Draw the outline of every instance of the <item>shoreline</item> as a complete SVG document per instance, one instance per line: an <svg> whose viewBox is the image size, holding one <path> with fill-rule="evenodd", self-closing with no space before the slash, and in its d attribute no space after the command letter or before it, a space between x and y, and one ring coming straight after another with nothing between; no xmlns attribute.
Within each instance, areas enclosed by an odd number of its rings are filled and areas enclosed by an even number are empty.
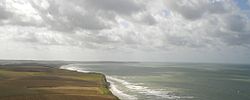
<svg viewBox="0 0 250 100"><path fill-rule="evenodd" d="M108 82L106 77L105 74L96 72L88 72L91 73L98 74L102 75L102 80L104 84L105 88L106 88L112 93L110 94L117 98L117 100L121 100L118 96L113 93L111 89L113 87L110 85L113 85L109 82ZM81 71L81 73L82 73L82 72Z"/></svg>
<svg viewBox="0 0 250 100"><path fill-rule="evenodd" d="M70 69L68 68L63 68L61 67L66 66L68 65L63 65L58 68L59 69L64 70L71 71L79 73L94 74L100 74L102 76L102 80L104 84L103 84L105 88L106 88L110 91L113 96L117 98L117 100L121 100L121 97L119 97L121 93L116 92L120 90L116 90L118 89L115 87L113 82L109 82L107 79L106 75L100 72L94 72L90 71L80 70L76 68L71 67Z"/></svg>
<svg viewBox="0 0 250 100"><path fill-rule="evenodd" d="M132 83L128 82L128 81L117 78L115 76L111 76L107 75L106 78L107 76L106 82L107 80L110 84L109 85L109 89L112 93L113 94L117 97L122 100L138 100L138 97L132 94L130 95L123 92L125 91L118 90L120 89L116 87L119 87L121 85L125 86L125 88L129 89L129 90L138 92L139 93L143 93L145 95L150 95L159 97L167 99L171 99L188 98L194 98L191 96L177 96L172 94L168 91L163 91L155 89L150 89L150 88L146 86L142 86ZM67 65L60 66L60 69L69 70L78 72L83 73L99 73L105 76L106 75L100 72L86 70L88 69L83 67L79 67L75 66L78 64L69 64Z"/></svg>
<svg viewBox="0 0 250 100"><path fill-rule="evenodd" d="M81 69L78 68L73 66L68 66L72 64L66 64L68 65L63 65L58 68L61 69L66 70L73 71L81 73L94 73L103 75L105 82L107 82L108 89L109 89L114 96L118 98L118 100L127 100L129 98L131 100L137 100L136 98L124 93L122 93L124 92L118 89L117 88L114 82L110 80L111 77L110 76L106 76L106 75L100 72L89 71Z"/></svg>

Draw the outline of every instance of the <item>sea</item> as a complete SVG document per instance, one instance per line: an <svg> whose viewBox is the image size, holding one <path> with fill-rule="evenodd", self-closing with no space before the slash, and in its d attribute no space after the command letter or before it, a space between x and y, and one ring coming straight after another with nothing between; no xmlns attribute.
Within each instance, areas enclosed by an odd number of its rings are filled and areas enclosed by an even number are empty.
<svg viewBox="0 0 250 100"><path fill-rule="evenodd" d="M94 62L92 63L78 63L65 65L61 66L61 70L62 69L72 70L80 72L97 72L105 74L107 79L111 84L110 89L114 95L118 96L122 100L250 100L250 65L244 64L222 64L200 63L174 63L152 62Z"/></svg>

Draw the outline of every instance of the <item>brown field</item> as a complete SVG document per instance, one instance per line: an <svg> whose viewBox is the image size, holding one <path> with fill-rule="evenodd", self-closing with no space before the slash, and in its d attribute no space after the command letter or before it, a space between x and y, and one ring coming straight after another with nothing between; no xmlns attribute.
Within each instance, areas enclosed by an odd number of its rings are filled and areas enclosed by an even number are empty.
<svg viewBox="0 0 250 100"><path fill-rule="evenodd" d="M71 71L63 70L57 68L38 66L10 66L4 65L6 66L0 66L0 100L118 100L118 98L111 93L108 88L108 82L103 74L95 73L80 73Z"/></svg>

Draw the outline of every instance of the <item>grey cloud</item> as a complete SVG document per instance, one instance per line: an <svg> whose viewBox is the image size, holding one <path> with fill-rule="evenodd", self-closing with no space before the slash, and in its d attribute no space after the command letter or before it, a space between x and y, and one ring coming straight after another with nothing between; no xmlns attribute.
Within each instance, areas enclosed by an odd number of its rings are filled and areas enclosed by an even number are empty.
<svg viewBox="0 0 250 100"><path fill-rule="evenodd" d="M222 14L228 12L229 12L229 8L231 10L230 8L226 7L225 3L224 5L225 1L216 1L218 2L215 1L213 2L211 4L211 2L206 6L208 11L208 12L214 14L212 13L218 14ZM230 5L229 3L227 6Z"/></svg>
<svg viewBox="0 0 250 100"><path fill-rule="evenodd" d="M51 28L51 29L58 30L58 31L71 33L78 29L87 30L99 30L104 29L108 27L99 17L98 19L98 14L93 11L85 11L85 8L81 7L84 5L76 5L68 0L64 0L60 1L56 0L50 0L48 1L50 5L48 9L43 9L33 3L33 5L40 13L40 14L45 21Z"/></svg>
<svg viewBox="0 0 250 100"><path fill-rule="evenodd" d="M25 43L29 43L41 45L67 45L74 46L78 46L80 45L76 42L78 41L72 40L74 39L66 35L62 34L55 33L51 33L37 32L27 31L25 32L19 32L15 33L15 35L12 40L19 42ZM48 35L49 34L51 35Z"/></svg>
<svg viewBox="0 0 250 100"><path fill-rule="evenodd" d="M95 15L82 15L78 13L74 12L70 13L72 14L66 14L65 16L61 17L55 17L57 18L56 21L51 21L49 22L52 28L53 29L58 30L64 32L72 32L78 29L87 30L99 30L107 28L109 26L107 26L97 18L96 19ZM64 20L66 21L61 21Z"/></svg>
<svg viewBox="0 0 250 100"><path fill-rule="evenodd" d="M10 19L13 15L11 12L6 9L4 4L6 3L4 1L0 1L0 24L3 24L1 22L2 20L6 20Z"/></svg>
<svg viewBox="0 0 250 100"><path fill-rule="evenodd" d="M45 27L62 32L67 33L73 33L74 31L81 30L101 30L110 28L110 22L115 23L115 16L125 15L129 15L137 12L142 9L141 5L136 2L137 1L131 0L101 0L103 1L97 0L45 0L49 4L48 8L44 8L40 3L43 1L32 1L28 1L32 6L39 14L39 15L42 19L42 22L38 22L32 19L29 20L31 21L24 21L18 17L18 15L13 17L11 20L9 20L7 24L25 26L32 26ZM1 19L9 17L4 9L0 9L2 13L0 17L0 19ZM150 24L154 23L152 19L152 17L149 22L149 24Z"/></svg>
<svg viewBox="0 0 250 100"><path fill-rule="evenodd" d="M203 0L199 1L195 0L183 0L179 1L173 0L168 0L166 4L167 4L167 7L173 11L177 12L183 16L185 18L190 20L194 20L199 19L205 15L206 14L214 14L219 13L219 14L227 12L227 10L223 2L225 1L217 1Z"/></svg>
<svg viewBox="0 0 250 100"><path fill-rule="evenodd" d="M34 19L30 18L29 17L27 21L27 19L22 19L27 16L22 16L17 14L9 9L6 8L6 4L5 1L0 1L0 4L2 3L4 5L0 5L0 12L1 13L0 16L0 20L5 20L5 23L1 23L3 26L3 24L8 25L12 25L27 26L39 26L39 27L43 25L38 21Z"/></svg>
<svg viewBox="0 0 250 100"><path fill-rule="evenodd" d="M219 45L218 41L222 42L230 46L237 45L250 45L249 40L250 35L249 34L250 29L246 29L249 25L249 18L245 17L241 12L237 12L233 13L227 10L232 8L226 8L224 2L209 2L209 0L198 1L186 0L179 1L171 0L166 1L167 5L169 11L178 13L188 20L183 19L181 16L172 16L170 13L167 17L160 14L165 9L144 9L142 5L137 3L140 1L126 0L47 0L49 5L47 9L32 1L29 1L42 18L42 24L32 20L29 22L24 22L17 16L11 17L9 25L27 27L41 25L36 28L43 28L47 30L43 35L39 35L36 30L26 33L17 34L15 40L19 42L26 42L51 45L72 45L85 48L115 48L124 47L137 49L137 47L146 48L163 48L167 46L197 48L206 47L209 45ZM119 19L127 21L130 24L126 27L121 27L121 23L117 22ZM0 18L5 19L10 17L0 17ZM0 9L0 12L4 12L5 10ZM53 35L54 32L60 35ZM64 34L66 33L73 33L71 34ZM138 19L134 18L135 15ZM51 35L51 37L45 37Z"/></svg>
<svg viewBox="0 0 250 100"><path fill-rule="evenodd" d="M141 39L142 37L141 38L139 34L135 34L137 33L132 31L131 32L127 32L127 35L119 36L122 38L122 42L125 44L134 45L139 45L142 43L139 43L144 41Z"/></svg>
<svg viewBox="0 0 250 100"><path fill-rule="evenodd" d="M100 30L109 28L108 24L110 24L105 21L115 22L115 16L118 16L114 13L125 15L129 15L133 13L137 12L142 8L135 1L131 0L81 0L71 0L48 0L49 4L50 5L48 9L43 9L37 5L33 3L33 5L40 13L40 17L41 15L44 20L46 24L47 23L51 29L57 30L63 32L71 33L77 30ZM111 13L114 12L113 14ZM46 16L49 15L51 16ZM50 18L52 17L53 19Z"/></svg>
<svg viewBox="0 0 250 100"><path fill-rule="evenodd" d="M6 8L5 8L1 6L0 7L0 20L4 20L10 18L12 15L12 13L7 11Z"/></svg>
<svg viewBox="0 0 250 100"><path fill-rule="evenodd" d="M247 28L250 24L248 20L250 20L249 19L238 14L228 14L223 16L217 17L215 18L217 19L211 20L210 26L208 27L203 27L209 29L205 31L209 34L206 35L209 37L213 37L211 38L217 39L229 46L240 46L244 45L245 46L250 45L250 30Z"/></svg>
<svg viewBox="0 0 250 100"><path fill-rule="evenodd" d="M237 15L230 15L232 16L227 16L222 20L224 20L226 29L231 30L229 31L240 32L244 32L245 28L247 24L247 19L244 18L244 17Z"/></svg>
<svg viewBox="0 0 250 100"><path fill-rule="evenodd" d="M244 33L240 34L231 36L226 36L228 37L223 38L223 41L229 45L238 46L243 46L241 45L245 46L249 46L250 42L250 34L248 33Z"/></svg>
<svg viewBox="0 0 250 100"><path fill-rule="evenodd" d="M40 43L40 42L39 38L34 34L36 33L25 32L27 33L18 33L18 35L16 35L13 39L13 40L21 42L25 42L36 43Z"/></svg>
<svg viewBox="0 0 250 100"><path fill-rule="evenodd" d="M218 31L218 32L215 38L219 39L222 43L224 43L229 46L250 46L250 36L249 32L240 32L236 33L234 32L230 32Z"/></svg>
<svg viewBox="0 0 250 100"><path fill-rule="evenodd" d="M72 34L72 39L76 39L75 40L80 42L81 46L90 48L94 49L99 48L114 48L118 49L122 47L134 47L142 45L143 42L146 42L142 40L142 36L131 31L132 32L122 32L125 34L121 34L110 32L101 32L103 31L97 32L93 32L89 31L89 32L81 34L73 35Z"/></svg>
<svg viewBox="0 0 250 100"><path fill-rule="evenodd" d="M121 14L131 14L137 12L142 9L141 5L138 4L134 1L136 0L85 0L86 3L89 4L94 7L100 10L114 11L115 12Z"/></svg>
<svg viewBox="0 0 250 100"><path fill-rule="evenodd" d="M103 34L97 33L95 34L91 34L85 35L86 36L82 37L83 41L93 42L94 43L106 45L104 44L116 44L120 42L117 40L115 40L112 38L113 37L107 34Z"/></svg>
<svg viewBox="0 0 250 100"><path fill-rule="evenodd" d="M153 16L149 14L148 14L144 16L143 17L141 20L142 22L149 25L153 25L157 24L157 22Z"/></svg>
<svg viewBox="0 0 250 100"><path fill-rule="evenodd" d="M14 16L10 19L8 19L8 23L5 24L12 25L17 25L25 27L43 27L46 26L42 23L38 21L33 19L29 19L29 21L26 21L18 17L18 15L12 15Z"/></svg>
<svg viewBox="0 0 250 100"><path fill-rule="evenodd" d="M232 9L238 9L233 7L236 7L230 4L234 2L226 1L218 1L214 2L210 1L211 2L205 0L203 1L188 1L182 0L184 1L178 1L170 0L167 4L169 9L173 11L177 12L183 16L185 18L189 20L195 20L199 19L200 21L199 23L203 22L199 27L193 28L187 30L186 31L184 27L181 29L189 33L199 33L198 37L199 36L206 35L204 36L208 38L197 39L193 37L187 37L189 36L181 37L169 36L168 41L171 44L183 46L194 47L198 46L199 47L203 45L211 45L215 46L217 45L221 45L220 43L225 44L228 46L249 46L250 34L249 36L250 31L247 27L249 26L249 17L247 13L243 13L240 11L235 11ZM198 31L201 30L201 32ZM208 22L210 23L205 23ZM196 25L191 25L194 26ZM193 36L195 35L190 35Z"/></svg>
<svg viewBox="0 0 250 100"><path fill-rule="evenodd" d="M182 47L187 47L196 48L207 47L210 43L211 41L207 39L202 39L200 38L194 39L194 37L186 36L182 36L170 35L166 35L166 42L172 45Z"/></svg>
<svg viewBox="0 0 250 100"><path fill-rule="evenodd" d="M146 25L154 26L155 25L158 23L154 17L148 12L141 12L137 14L128 19L128 21L134 22L139 24Z"/></svg>

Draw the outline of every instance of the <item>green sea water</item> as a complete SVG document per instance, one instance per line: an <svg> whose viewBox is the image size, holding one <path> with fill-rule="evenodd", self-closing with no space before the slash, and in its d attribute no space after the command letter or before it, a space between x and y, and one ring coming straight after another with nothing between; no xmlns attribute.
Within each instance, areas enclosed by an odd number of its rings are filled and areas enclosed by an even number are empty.
<svg viewBox="0 0 250 100"><path fill-rule="evenodd" d="M191 63L81 63L77 64L72 64L64 66L64 68L73 70L84 71L91 71L100 72L106 74L108 80L111 84L111 88L114 93L120 98L126 100L250 100L250 65L238 64L221 64Z"/></svg>

